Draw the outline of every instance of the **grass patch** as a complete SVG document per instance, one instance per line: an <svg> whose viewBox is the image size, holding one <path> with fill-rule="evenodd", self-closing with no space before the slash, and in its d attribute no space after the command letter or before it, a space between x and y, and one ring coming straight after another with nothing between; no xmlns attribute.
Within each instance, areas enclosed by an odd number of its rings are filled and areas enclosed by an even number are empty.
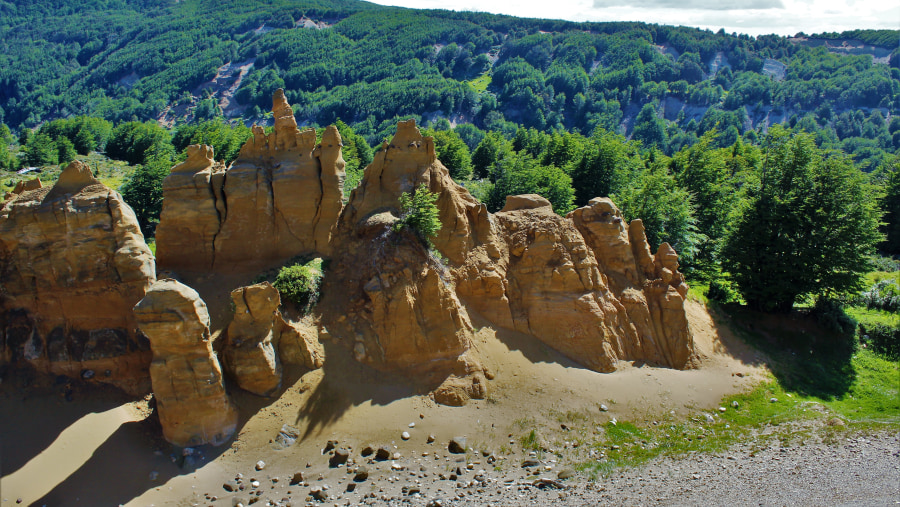
<svg viewBox="0 0 900 507"><path fill-rule="evenodd" d="M467 82L477 93L485 93L492 80L492 76L488 73L485 73Z"/></svg>
<svg viewBox="0 0 900 507"><path fill-rule="evenodd" d="M842 337L820 328L813 317L800 313L778 316L760 314L736 305L724 305L716 307L729 316L736 334L768 355L772 377L748 392L726 397L720 405L726 410L697 411L686 419L667 416L655 421L605 423L591 443L592 456L575 467L593 477L609 475L620 469L638 466L660 457L722 452L738 442L755 442L760 445L772 438L789 441L817 432L827 439L836 438L845 433L863 430L900 431L900 363L858 346L854 338ZM831 427L825 423L836 418L845 424Z"/></svg>
<svg viewBox="0 0 900 507"><path fill-rule="evenodd" d="M900 325L900 316L894 313L882 310L872 309L868 309L864 307L855 306L845 308L846 313L858 322L867 326L875 324L886 325Z"/></svg>

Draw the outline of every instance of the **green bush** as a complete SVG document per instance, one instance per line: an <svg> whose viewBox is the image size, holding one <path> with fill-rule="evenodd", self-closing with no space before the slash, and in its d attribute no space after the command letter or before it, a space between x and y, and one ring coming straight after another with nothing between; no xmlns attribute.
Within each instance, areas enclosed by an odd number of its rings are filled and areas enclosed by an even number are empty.
<svg viewBox="0 0 900 507"><path fill-rule="evenodd" d="M279 292L282 299L294 303L301 311L305 312L315 305L319 298L323 275L321 258L317 258L305 264L298 263L282 267L275 279L273 285Z"/></svg>
<svg viewBox="0 0 900 507"><path fill-rule="evenodd" d="M875 284L868 290L855 297L852 301L854 305L864 306L869 309L880 310L891 312L900 312L900 288L893 280L887 279L883 279Z"/></svg>
<svg viewBox="0 0 900 507"><path fill-rule="evenodd" d="M842 334L851 336L857 325L856 320L845 312L843 304L839 301L823 297L819 297L816 302L812 312L820 324L827 329Z"/></svg>
<svg viewBox="0 0 900 507"><path fill-rule="evenodd" d="M736 303L741 301L740 295L738 292L728 280L722 279L713 279L710 283L706 293L707 298L711 300L723 303Z"/></svg>
<svg viewBox="0 0 900 507"><path fill-rule="evenodd" d="M860 324L858 330L860 342L873 351L894 360L900 359L900 327L895 325L875 324L866 325Z"/></svg>
<svg viewBox="0 0 900 507"><path fill-rule="evenodd" d="M400 197L400 218L392 227L396 233L408 228L426 245L430 248L432 245L431 240L435 237L442 226L439 216L439 211L435 203L439 195L431 192L422 184L411 194L405 191Z"/></svg>

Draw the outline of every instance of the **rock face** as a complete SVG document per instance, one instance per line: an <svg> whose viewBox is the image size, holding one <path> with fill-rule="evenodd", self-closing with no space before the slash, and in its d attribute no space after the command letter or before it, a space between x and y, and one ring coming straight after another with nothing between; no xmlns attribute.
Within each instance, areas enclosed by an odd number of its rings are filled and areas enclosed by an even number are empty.
<svg viewBox="0 0 900 507"><path fill-rule="evenodd" d="M635 220L629 225L625 223L618 208L607 198L594 198L587 206L574 210L569 216L590 246L616 296L627 309L627 320L636 331L638 338L631 353L634 357L680 369L689 366L693 356L693 339L688 326L684 305L688 289L678 268L677 254L668 243L661 244L656 255L651 255L641 220Z"/></svg>
<svg viewBox="0 0 900 507"><path fill-rule="evenodd" d="M39 182L26 185L0 209L0 361L18 366L29 364L41 372L110 383L130 393L141 394L149 391L150 344L138 332L132 309L155 280L155 266L152 255L145 243L134 214L119 194L101 184L86 165L76 161L64 169L54 187L42 187Z"/></svg>
<svg viewBox="0 0 900 507"><path fill-rule="evenodd" d="M318 332L287 322L283 317L279 309L281 302L279 292L268 281L258 284L232 290L231 296L234 308L234 317L227 330L227 341L224 353L224 362L227 372L241 388L261 396L268 396L277 391L282 382L282 363L294 364L311 369L319 369L324 363L324 352L318 339Z"/></svg>
<svg viewBox="0 0 900 507"><path fill-rule="evenodd" d="M462 260L473 243L474 228L465 217L469 215L487 217L485 208L450 179L448 171L435 159L433 139L421 136L413 121L398 123L398 131L391 143L385 144L365 172L359 187L354 191L342 216L336 250L337 256L325 293L347 300L346 311L328 326L335 334L351 338L354 355L358 360L378 368L447 381L435 391L437 399L463 405L471 397L482 398L486 393L486 384L479 361L470 352L473 330L469 317L452 288L452 275L411 232L391 230L399 215L399 196L422 185L439 195L437 203L443 226L434 243L444 245L443 254Z"/></svg>
<svg viewBox="0 0 900 507"><path fill-rule="evenodd" d="M278 263L301 253L331 254L331 241L342 207L344 164L341 154L342 139L335 126L328 127L318 145L314 129L299 130L283 91L279 89L273 98L274 132L267 135L261 127L253 126L253 137L247 141L233 165L227 169L214 163L211 147L190 147L188 161L176 167L163 183L164 205L157 232L160 269L225 272L237 269L250 270Z"/></svg>
<svg viewBox="0 0 900 507"><path fill-rule="evenodd" d="M155 283L134 309L141 329L149 339L153 354L150 373L159 416L165 438L173 444L186 447L209 443L216 445L223 443L234 433L237 423L237 413L226 394L220 365L212 349L209 328L209 316L206 305L194 290L172 279L164 279Z"/></svg>
<svg viewBox="0 0 900 507"><path fill-rule="evenodd" d="M435 400L456 405L487 393L483 370L472 345L473 331L467 307L477 311L494 324L531 335L594 370L613 371L618 360L641 360L683 369L691 364L694 347L682 305L687 288L677 270L677 256L667 244L651 255L639 220L628 226L609 199L597 199L564 218L553 213L549 201L537 195L509 196L505 209L494 215L453 180L435 155L433 139L422 136L412 120L399 123L394 138L381 146L345 207L341 206L343 166L338 132L330 126L317 147L313 131L299 132L282 91L274 96L275 131L267 136L257 127L233 166L225 170L215 164L210 150L192 146L187 162L175 168L165 184L166 205L158 232L160 261L165 268L227 270L257 266L311 252L333 258L320 306L329 331L352 350L357 360L383 370L399 371L435 381ZM284 324L270 289L243 288L234 296L238 314L229 331L226 365L247 389L264 395L276 389L280 380L279 354L315 368L322 358L307 330ZM393 230L400 216L399 197L421 186L436 194L442 227L432 242L436 255L411 232ZM176 234L169 247L162 242Z"/></svg>
<svg viewBox="0 0 900 507"><path fill-rule="evenodd" d="M212 269L215 256L214 243L226 214L226 203L223 191L225 176L225 166L215 162L213 148L203 145L192 145L187 148L187 160L174 167L163 183L164 200L159 225L156 232L158 264L169 269L195 271Z"/></svg>

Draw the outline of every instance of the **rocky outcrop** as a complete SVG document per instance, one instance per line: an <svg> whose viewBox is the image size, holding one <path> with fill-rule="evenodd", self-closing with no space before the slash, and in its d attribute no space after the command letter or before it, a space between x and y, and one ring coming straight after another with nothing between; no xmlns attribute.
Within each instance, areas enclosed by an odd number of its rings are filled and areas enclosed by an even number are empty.
<svg viewBox="0 0 900 507"><path fill-rule="evenodd" d="M27 185L0 209L0 359L15 366L29 365L41 372L112 384L134 394L149 392L150 349L146 339L139 333L131 310L155 280L153 256L144 241L134 214L119 194L101 184L86 165L76 160L66 168L52 187L42 187L39 181Z"/></svg>
<svg viewBox="0 0 900 507"><path fill-rule="evenodd" d="M267 135L261 126L253 126L252 136L242 148L237 159L228 169L215 165L210 147L192 147L187 162L175 167L163 184L164 204L157 235L160 268L174 270L249 271L276 264L302 253L331 254L333 236L342 207L344 164L341 154L342 138L334 126L327 127L318 145L314 129L299 130L283 91L279 90L273 98L274 131Z"/></svg>
<svg viewBox="0 0 900 507"><path fill-rule="evenodd" d="M328 327L337 335L349 338L356 359L383 370L399 371L442 384L435 391L435 398L441 403L459 405L471 398L482 398L488 392L482 366L475 355L471 353L473 330L470 320L452 285L452 274L411 231L394 231L392 226L400 218L399 197L421 186L438 195L436 203L443 226L433 241L443 255L457 262L462 262L479 237L490 230L487 209L450 178L448 170L435 158L433 139L421 135L413 120L399 122L396 134L390 143L385 143L365 172L359 187L353 191L342 215L336 245L336 257L325 293L347 301L346 308Z"/></svg>
<svg viewBox="0 0 900 507"><path fill-rule="evenodd" d="M187 147L187 160L174 167L163 182L163 205L159 225L156 230L157 260L160 266L175 270L199 271L212 269L215 256L214 241L219 232L226 213L226 203L223 191L225 176L225 166L215 162L213 148L203 145L192 145Z"/></svg>
<svg viewBox="0 0 900 507"><path fill-rule="evenodd" d="M227 329L227 341L224 351L224 364L227 372L242 389L261 396L270 396L280 388L282 379L282 364L293 364L311 369L318 369L324 365L324 351L319 341L317 329L286 321L279 309L281 304L279 292L268 282L233 289L231 296L234 309L234 317Z"/></svg>
<svg viewBox="0 0 900 507"><path fill-rule="evenodd" d="M4 196L4 201L9 201L15 197L25 192L42 188L42 181L38 178L28 180L20 180L13 189Z"/></svg>
<svg viewBox="0 0 900 507"><path fill-rule="evenodd" d="M234 317L227 330L228 340L224 356L226 369L241 388L258 395L266 396L276 391L281 386L282 374L281 362L277 352L278 342L283 325L279 308L281 303L278 291L268 281L260 284L239 288L232 291L231 296L234 307Z"/></svg>
<svg viewBox="0 0 900 507"><path fill-rule="evenodd" d="M454 264L463 263L470 250L490 239L490 226L487 209L451 178L447 169L436 159L433 138L423 137L413 120L398 122L396 133L390 143L384 143L366 170L358 188L353 191L342 219L345 224L356 224L384 211L390 211L397 215L399 196L405 192L411 192L423 184L430 192L438 194L437 204L442 227L433 241L437 249Z"/></svg>
<svg viewBox="0 0 900 507"><path fill-rule="evenodd" d="M613 371L618 360L640 360L680 368L691 365L692 340L682 306L687 287L677 269L677 255L666 244L653 256L637 220L629 228L609 199L597 199L564 218L554 214L548 200L536 195L510 196L504 209L493 215L454 180L436 157L432 138L422 136L413 120L398 123L396 135L378 151L345 207L340 206L343 164L338 131L330 127L317 147L313 130L300 132L282 92L274 96L275 130L268 136L257 126L234 165L225 171L215 165L210 150L195 146L186 163L175 168L166 183L166 199L185 201L193 211L178 211L179 203L166 204L158 233L160 259L164 267L223 270L256 268L308 252L332 257L322 309L329 331L352 350L358 360L379 369L399 371L435 379L435 398L452 405L486 393L483 371L472 345L473 335L467 305L496 325L528 334L597 371ZM280 377L277 351L312 366L322 363L310 330L284 324L271 296L247 305L250 288L243 288L235 301L240 310L229 332L228 365L251 391L263 394L276 390ZM435 193L442 226L432 241L436 255L411 232L393 230L400 217L399 197L420 187ZM186 256L167 251L163 241L168 230L181 238L171 243ZM183 220L184 232L178 233L178 221Z"/></svg>
<svg viewBox="0 0 900 507"><path fill-rule="evenodd" d="M452 288L449 272L431 255L414 234L408 231L394 232L391 227L396 218L393 212L387 211L375 215L347 231L346 248L334 263L325 290L327 305L342 305L342 310L328 326L331 333L346 338L357 360L382 370L399 371L437 384L453 374L460 380L455 383L454 395L460 405L472 397L483 397L486 391L480 364L477 359L466 354L472 346L473 329L467 313Z"/></svg>
<svg viewBox="0 0 900 507"><path fill-rule="evenodd" d="M629 325L635 329L637 339L630 356L680 369L689 366L693 357L693 339L688 325L683 303L689 289L678 269L677 254L668 243L661 244L656 254L652 256L641 220L634 220L630 225L625 223L619 210L609 198L595 198L586 206L575 210L568 215L589 245L616 296L626 308Z"/></svg>
<svg viewBox="0 0 900 507"><path fill-rule="evenodd" d="M150 370L154 395L157 401L157 409L165 438L173 444L186 447L210 443L217 446L229 439L237 427L237 412L226 394L220 364L213 351L209 328L209 316L206 305L194 290L172 279L164 279L155 283L134 309L140 328L149 339L153 354Z"/></svg>

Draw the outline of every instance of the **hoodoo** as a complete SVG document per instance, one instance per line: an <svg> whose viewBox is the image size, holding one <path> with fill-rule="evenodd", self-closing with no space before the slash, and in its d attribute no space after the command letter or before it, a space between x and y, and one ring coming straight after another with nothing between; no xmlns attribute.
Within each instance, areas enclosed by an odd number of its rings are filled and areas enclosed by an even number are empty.
<svg viewBox="0 0 900 507"><path fill-rule="evenodd" d="M147 341L138 331L132 309L155 280L155 266L153 257L142 236L135 215L119 194L100 183L84 163L76 161L68 165L52 187L43 187L38 183L25 186L0 208L0 362L16 367L29 365L41 372L112 384L130 393L147 393L150 388L148 369L151 355Z"/></svg>
<svg viewBox="0 0 900 507"><path fill-rule="evenodd" d="M211 148L204 146L189 146L187 161L174 168L163 184L164 203L157 232L159 269L178 271L249 271L284 261L299 253L331 254L331 241L342 207L344 163L341 153L342 139L334 126L326 129L319 144L314 129L299 130L283 91L279 90L273 97L274 131L266 136L262 127L253 126L253 135L242 148L236 161L228 168L214 162Z"/></svg>

